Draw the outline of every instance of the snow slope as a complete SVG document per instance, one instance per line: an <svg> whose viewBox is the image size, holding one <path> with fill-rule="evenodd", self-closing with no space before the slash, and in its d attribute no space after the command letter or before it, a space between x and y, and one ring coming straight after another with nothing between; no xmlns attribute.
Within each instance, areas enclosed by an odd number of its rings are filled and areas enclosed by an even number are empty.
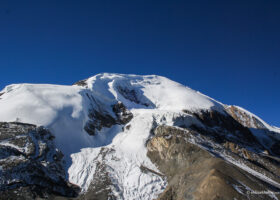
<svg viewBox="0 0 280 200"><path fill-rule="evenodd" d="M153 124L153 113L148 111L149 112L133 110L134 117L130 123L131 128L128 130L120 131L114 138L111 144L107 145L106 148L116 150L106 155L104 159L99 153L104 150L103 147L81 149L83 150L81 152L71 155L73 162L72 166L69 169L69 174L71 174L69 178L72 182L77 183L82 186L85 191L87 189L93 178L94 171L98 162L103 162L109 167L107 167L116 185L122 188L119 191L115 191L116 196L122 197L119 199L154 199L158 194L162 192L166 185L166 180L159 176L142 173L140 167L144 166L157 172L156 168L146 156L147 151L145 147L146 140L150 135L150 130ZM88 176L88 172L91 172L90 176Z"/></svg>
<svg viewBox="0 0 280 200"><path fill-rule="evenodd" d="M124 103L129 109L136 108L147 108L142 105L144 104L148 104L150 108L162 110L180 110L184 109L188 110L205 109L213 109L222 110L222 106L217 102L195 91L180 84L170 80L164 77L154 75L146 76L131 75L113 74L99 74L87 80L88 87L97 95L105 95L111 99L115 99ZM128 92L131 90L134 90L139 101L140 105L134 102L127 98L120 92L120 88Z"/></svg>
<svg viewBox="0 0 280 200"><path fill-rule="evenodd" d="M92 77L86 80L84 85L76 85L70 86L39 84L16 84L5 87L0 93L4 93L0 97L0 121L17 121L46 126L56 137L55 141L58 148L64 153L70 181L82 187L82 191L86 191L94 177L97 162L104 162L113 182L121 190L114 190L115 195L122 199L152 199L162 192L167 184L165 179L158 175L141 173L141 165L157 172L156 168L146 156L146 141L151 137L150 131L154 124L161 124L174 125L174 118L180 116L187 115L183 110L195 111L202 110L213 110L224 113L224 105L196 91L163 77L154 75L146 76L115 74L104 73ZM91 106L100 107L114 117L111 106L120 101L135 115L129 124L131 129L122 129L122 125L115 125L110 128L103 128L94 137L85 132L84 127L88 119L88 113ZM104 146L107 150L115 149L102 157L100 153L104 150ZM191 120L189 123L198 123ZM88 95L93 96L91 100Z"/></svg>
<svg viewBox="0 0 280 200"><path fill-rule="evenodd" d="M96 101L103 103L102 107L107 108L108 112L111 112L111 106L118 101L123 102L127 108L131 109L146 108L144 109L173 110L171 111L186 109L192 110L201 109L213 109L222 110L222 106L218 103L182 85L160 76L142 76L114 74L99 74L92 77L87 80L88 87L54 85L40 84L17 84L6 86L0 93L4 93L0 98L0 121L16 121L46 126L55 134L57 145L67 155L78 151L82 148L95 146L99 145L98 141L84 132L83 128L88 118L88 110L91 103L84 93L89 93L93 95ZM120 88L126 89L126 93L133 90L139 103L132 101L119 92ZM147 107L143 104L149 105Z"/></svg>
<svg viewBox="0 0 280 200"><path fill-rule="evenodd" d="M46 126L55 134L58 148L62 149L64 153L68 154L86 146L91 146L93 140L88 134L82 134L82 128L86 120L87 112L87 106L81 94L81 88L74 86L44 85L26 84L20 84L16 85L9 85L3 90L4 94L1 96L0 105L0 121L5 121L10 122L15 121Z"/></svg>

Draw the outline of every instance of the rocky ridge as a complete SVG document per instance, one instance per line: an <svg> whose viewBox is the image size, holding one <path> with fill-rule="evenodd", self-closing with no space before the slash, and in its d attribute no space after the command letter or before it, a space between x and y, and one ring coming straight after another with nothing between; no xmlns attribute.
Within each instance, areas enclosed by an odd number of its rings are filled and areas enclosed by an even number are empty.
<svg viewBox="0 0 280 200"><path fill-rule="evenodd" d="M1 122L0 127L0 175L1 179L0 184L0 199L33 199L37 196L40 196L44 198L48 198L53 195L59 195L71 197L74 197L78 195L80 188L67 181L65 172L63 166L63 153L57 149L54 144L54 137L47 129L33 125L14 122L9 123Z"/></svg>

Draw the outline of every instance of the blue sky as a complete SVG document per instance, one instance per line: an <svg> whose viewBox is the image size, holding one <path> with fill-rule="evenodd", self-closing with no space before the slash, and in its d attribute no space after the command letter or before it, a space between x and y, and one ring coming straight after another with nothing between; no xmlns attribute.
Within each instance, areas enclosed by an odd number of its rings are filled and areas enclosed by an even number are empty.
<svg viewBox="0 0 280 200"><path fill-rule="evenodd" d="M79 80L101 72L129 73L138 74L156 74L165 76L208 95L224 103L240 105L261 117L270 124L280 127L279 113L280 91L280 2L271 0L267 1L215 1L170 1L137 1L93 1L55 1L47 0L37 1L5 0L0 2L0 85L2 89L6 84L27 82L36 83L71 84Z"/></svg>

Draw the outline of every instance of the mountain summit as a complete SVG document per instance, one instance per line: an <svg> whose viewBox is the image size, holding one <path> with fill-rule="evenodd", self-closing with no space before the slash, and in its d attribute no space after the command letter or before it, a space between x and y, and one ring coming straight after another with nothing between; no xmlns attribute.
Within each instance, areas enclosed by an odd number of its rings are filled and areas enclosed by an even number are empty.
<svg viewBox="0 0 280 200"><path fill-rule="evenodd" d="M0 199L34 199L38 197L45 199L121 199L127 200L154 199L165 200L176 199L278 199L280 190L280 129L269 125L255 115L240 107L226 105L200 93L164 77L153 75L145 76L103 73L78 82L70 86L43 84L17 84L6 86L0 93Z"/></svg>

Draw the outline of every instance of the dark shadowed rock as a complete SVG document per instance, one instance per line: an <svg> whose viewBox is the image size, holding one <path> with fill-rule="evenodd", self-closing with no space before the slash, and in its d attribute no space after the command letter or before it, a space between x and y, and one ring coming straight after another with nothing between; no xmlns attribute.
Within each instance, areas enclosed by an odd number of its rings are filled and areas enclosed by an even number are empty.
<svg viewBox="0 0 280 200"><path fill-rule="evenodd" d="M112 110L114 114L114 116L107 111L100 109L93 108L89 110L88 115L89 119L84 128L87 133L91 135L95 135L97 129L99 131L104 127L109 128L113 126L118 124L120 125L124 125L128 123L133 117L133 114L125 107L123 103L119 102L112 106ZM97 107L100 108L100 107L101 106Z"/></svg>
<svg viewBox="0 0 280 200"><path fill-rule="evenodd" d="M13 122L15 123L10 123L0 122L0 150L1 154L0 167L0 174L1 178L0 183L0 199L33 199L36 197L49 198L50 195L59 195L71 197L77 196L80 188L67 182L62 159L63 155L55 146L53 141L54 137L48 130L42 127L36 127L35 125Z"/></svg>
<svg viewBox="0 0 280 200"><path fill-rule="evenodd" d="M133 118L133 114L126 108L122 102L119 102L113 106L113 112L116 114L117 118L117 123L122 124L126 124Z"/></svg>
<svg viewBox="0 0 280 200"><path fill-rule="evenodd" d="M83 87L87 86L87 81L86 83L87 79L83 79L85 80L81 80L74 83L73 85L83 86Z"/></svg>
<svg viewBox="0 0 280 200"><path fill-rule="evenodd" d="M155 129L155 135L147 144L148 153L147 154L151 161L155 163L163 174L167 176L169 185L162 194L157 198L160 200L199 199L203 200L214 199L273 199L272 197L266 194L257 195L250 193L251 190L260 191L270 191L279 192L280 190L274 186L264 182L236 166L228 163L222 159L213 156L214 150L206 151L198 145L190 143L193 137L198 137L198 133L191 130L185 130L167 126L160 126ZM233 152L228 151L228 155L234 156L238 154L234 148ZM247 152L246 156L249 157L258 155L252 152ZM269 172L273 174L271 171L260 168L261 172L265 174ZM248 158L236 157L234 158L242 162ZM270 162L270 165L279 168L279 165L275 165ZM254 163L251 163L250 167L254 167ZM262 159L260 156L258 159Z"/></svg>

